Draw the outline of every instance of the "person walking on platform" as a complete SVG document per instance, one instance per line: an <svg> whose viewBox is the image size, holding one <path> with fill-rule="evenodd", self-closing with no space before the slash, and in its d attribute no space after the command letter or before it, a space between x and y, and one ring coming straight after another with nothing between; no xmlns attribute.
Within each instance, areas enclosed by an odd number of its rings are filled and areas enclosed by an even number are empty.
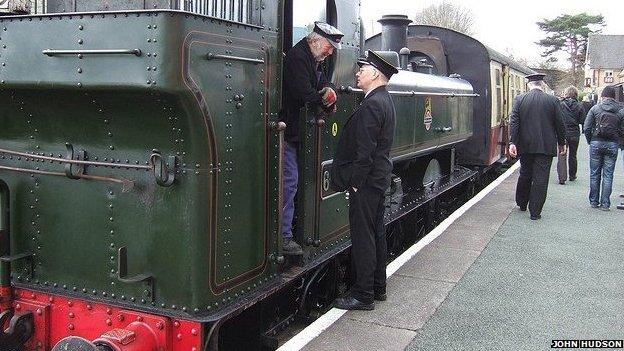
<svg viewBox="0 0 624 351"><path fill-rule="evenodd" d="M351 253L354 281L351 292L333 302L336 308L351 310L374 310L374 300L386 300L386 274L387 246L383 219L384 211L384 194L390 184L390 177L393 167L389 156L394 136L396 114L393 102L386 88L389 78L399 70L373 51L368 51L368 58L357 61L360 68L356 76L357 86L363 90L366 95L360 105L346 121L339 138L332 166L331 180L332 190L349 192L349 221L352 246Z"/></svg>
<svg viewBox="0 0 624 351"><path fill-rule="evenodd" d="M312 108L321 107L330 114L335 111L337 95L320 69L320 63L337 49L341 48L340 40L344 36L338 29L326 23L316 22L313 31L300 41L288 51L284 60L282 106L280 113L280 121L286 122L283 171L284 195L282 233L284 239L283 248L284 254L291 255L299 255L303 253L301 246L293 239L292 225L295 209L294 200L298 186L298 167L297 162L298 156L300 110L307 102Z"/></svg>
<svg viewBox="0 0 624 351"><path fill-rule="evenodd" d="M596 208L606 211L610 211L610 197L612 190L613 175L618 154L618 148L624 134L624 111L619 103L614 100L615 96L615 89L611 86L606 86L603 90L601 94L603 101L591 108L587 115L584 125L584 134L590 146L589 152L590 160L590 185L589 200L591 207Z"/></svg>
<svg viewBox="0 0 624 351"><path fill-rule="evenodd" d="M529 92L520 95L515 98L509 120L510 128L510 143L509 152L512 157L519 156L521 166L516 191L516 202L521 211L526 211L528 205L531 220L537 220L541 218L541 214L546 198L552 158L558 154L564 155L566 151L565 141L566 137L561 108L560 104L557 98L544 92L543 87L544 74L533 74L527 76Z"/></svg>
<svg viewBox="0 0 624 351"><path fill-rule="evenodd" d="M580 135L580 130L579 126L583 126L584 120L586 115L581 104L578 100L578 91L574 86L570 86L564 90L564 99L560 102L563 115L563 120L566 132L566 141L568 148L567 155L558 155L557 169L559 184L565 184L565 180L575 181L577 173L577 152ZM569 179L568 177L569 170Z"/></svg>

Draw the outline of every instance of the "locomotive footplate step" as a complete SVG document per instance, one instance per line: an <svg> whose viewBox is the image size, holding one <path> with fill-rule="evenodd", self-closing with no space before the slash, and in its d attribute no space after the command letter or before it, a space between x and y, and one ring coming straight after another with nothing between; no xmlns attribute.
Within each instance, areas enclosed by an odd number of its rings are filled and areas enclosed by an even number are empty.
<svg viewBox="0 0 624 351"><path fill-rule="evenodd" d="M388 280L388 301L376 302L375 311L348 311L343 314L331 309L337 320L320 326L317 332L307 330L308 341L287 342L282 349L327 350L533 350L550 348L553 340L568 339L620 339L624 324L621 318L624 266L621 260L622 243L619 211L600 211L590 208L587 199L589 176L588 160L580 155L587 155L587 145L580 145L578 178L564 187L557 185L556 166L552 166L548 197L540 221L531 221L527 212L519 211L514 200L518 172L516 167L510 176L466 211L397 270ZM624 186L624 179L615 177L613 187L616 195Z"/></svg>

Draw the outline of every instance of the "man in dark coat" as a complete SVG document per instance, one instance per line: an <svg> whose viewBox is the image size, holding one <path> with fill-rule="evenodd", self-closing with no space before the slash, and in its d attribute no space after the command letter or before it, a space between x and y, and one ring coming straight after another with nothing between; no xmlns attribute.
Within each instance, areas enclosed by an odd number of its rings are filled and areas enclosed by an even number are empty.
<svg viewBox="0 0 624 351"><path fill-rule="evenodd" d="M334 306L341 309L351 309L370 310L374 309L374 300L386 300L386 241L383 218L384 212L384 194L390 183L392 164L389 156L393 141L395 126L395 110L393 102L386 88L389 78L399 70L370 50L366 59L358 61L361 70L356 74L357 86L366 93L363 101L346 122L341 132L332 166L332 188L337 191L349 191L349 217L352 246L351 251L352 266L354 270L354 283L349 294L336 300Z"/></svg>
<svg viewBox="0 0 624 351"><path fill-rule="evenodd" d="M280 113L280 120L286 123L284 152L283 179L284 199L283 210L282 233L284 239L283 252L289 255L302 255L302 247L293 240L292 225L295 210L294 201L298 185L298 174L297 157L299 146L299 135L300 111L306 103L313 109L320 107L330 113L335 112L336 94L321 70L320 63L333 53L334 49L340 49L340 40L343 34L334 27L325 23L317 22L312 32L288 51L284 61L282 99L282 109Z"/></svg>
<svg viewBox="0 0 624 351"><path fill-rule="evenodd" d="M528 204L531 221L540 219L543 206L546 198L552 158L557 155L557 151L561 154L565 154L566 150L565 140L566 136L562 116L561 106L557 98L544 92L543 87L544 74L535 74L527 76L530 91L515 97L510 118L510 154L513 158L519 155L521 167L516 190L516 202L521 211L526 211Z"/></svg>
<svg viewBox="0 0 624 351"><path fill-rule="evenodd" d="M577 172L577 153L580 135L580 130L579 126L583 125L585 117L585 113L582 105L578 100L578 90L573 86L569 86L564 93L564 99L560 102L561 106L566 133L566 141L568 148L567 155L559 155L557 163L557 170L559 183L563 185L568 178L568 172L570 181L575 181Z"/></svg>

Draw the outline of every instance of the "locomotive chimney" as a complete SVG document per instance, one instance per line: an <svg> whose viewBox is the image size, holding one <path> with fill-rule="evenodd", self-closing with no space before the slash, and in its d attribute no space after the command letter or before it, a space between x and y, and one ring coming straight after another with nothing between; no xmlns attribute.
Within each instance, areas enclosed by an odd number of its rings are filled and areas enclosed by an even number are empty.
<svg viewBox="0 0 624 351"><path fill-rule="evenodd" d="M408 26L412 21L405 15L384 15L378 22L382 24L381 43L381 51L394 51L398 53L402 48L407 46L407 34Z"/></svg>

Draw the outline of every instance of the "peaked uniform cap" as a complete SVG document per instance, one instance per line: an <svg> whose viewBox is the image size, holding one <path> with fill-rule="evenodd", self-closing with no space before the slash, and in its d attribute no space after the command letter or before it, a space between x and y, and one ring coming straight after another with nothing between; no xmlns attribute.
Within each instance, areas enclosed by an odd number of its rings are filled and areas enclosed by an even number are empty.
<svg viewBox="0 0 624 351"><path fill-rule="evenodd" d="M542 81L543 81L546 74L537 73L535 74L531 74L524 77L529 81L527 82Z"/></svg>
<svg viewBox="0 0 624 351"><path fill-rule="evenodd" d="M376 68L382 73L389 79L394 74L398 73L398 69L382 57L373 51L368 49L366 58L360 58L357 62L359 66L366 65L370 65Z"/></svg>
<svg viewBox="0 0 624 351"><path fill-rule="evenodd" d="M345 35L333 26L328 24L324 22L315 22L315 25L313 31L318 34L325 38L337 49L341 49L341 42L340 44L341 38Z"/></svg>

